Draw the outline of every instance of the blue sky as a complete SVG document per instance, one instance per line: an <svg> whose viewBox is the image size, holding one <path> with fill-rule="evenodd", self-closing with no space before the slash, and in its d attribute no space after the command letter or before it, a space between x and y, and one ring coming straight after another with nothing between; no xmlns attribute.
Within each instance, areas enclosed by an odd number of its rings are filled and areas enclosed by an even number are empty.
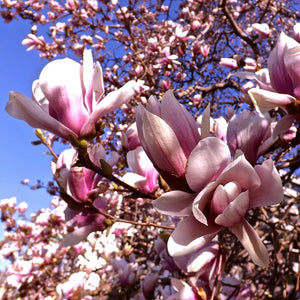
<svg viewBox="0 0 300 300"><path fill-rule="evenodd" d="M51 156L43 154L47 149L43 146L33 146L30 142L36 139L33 129L23 121L15 119L8 115L5 111L5 105L8 99L9 90L19 91L31 97L31 85L33 80L37 79L41 70L47 63L46 59L40 59L38 52L34 50L30 51L26 51L26 47L20 44L30 31L31 26L23 20L6 24L0 19L0 29L2 40L0 47L0 142L1 149L0 162L1 169L0 174L0 199L13 197L17 197L17 202L26 201L29 205L28 213L35 212L42 207L48 207L50 203L51 197L42 189L34 191L27 187L19 183L27 177L33 185L39 179L45 183L52 179L50 167Z"/></svg>

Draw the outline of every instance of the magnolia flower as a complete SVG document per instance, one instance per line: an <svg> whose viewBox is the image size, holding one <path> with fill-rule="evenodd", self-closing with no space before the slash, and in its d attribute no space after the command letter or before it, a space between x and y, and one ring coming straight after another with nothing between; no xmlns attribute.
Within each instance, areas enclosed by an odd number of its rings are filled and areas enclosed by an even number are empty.
<svg viewBox="0 0 300 300"><path fill-rule="evenodd" d="M123 180L138 187L142 192L147 193L153 193L157 189L158 185L157 181L159 174L147 156L145 152L141 146L140 146L133 150L132 150L127 153L127 162L130 170L134 173L128 172L123 176Z"/></svg>
<svg viewBox="0 0 300 300"><path fill-rule="evenodd" d="M238 67L238 63L236 59L232 58L221 58L220 63L219 61L220 66L227 67L231 69L237 69Z"/></svg>
<svg viewBox="0 0 300 300"><path fill-rule="evenodd" d="M85 50L83 54L83 66L75 61L68 58L60 59L48 63L41 72L39 79L33 82L33 97L31 99L19 92L10 92L9 100L6 106L6 110L11 116L26 121L30 126L47 130L61 137L68 139L69 135L73 135L77 137L84 137L93 134L95 130L95 125L101 117L119 107L130 99L134 94L142 85L142 81L130 81L121 88L110 93L104 97L104 87L103 82L102 69L99 63L94 66L91 50Z"/></svg>
<svg viewBox="0 0 300 300"><path fill-rule="evenodd" d="M52 170L55 178L63 192L72 197L73 202L68 202L68 206L64 212L65 218L69 227L74 230L62 239L62 246L70 246L78 243L88 236L89 233L96 231L104 230L106 226L104 223L105 217L92 208L106 210L107 198L99 195L102 191L102 186L99 184L102 177L89 169L83 167L73 166L76 161L76 151L72 148L63 151L60 155L56 164L52 164ZM105 159L106 156L105 151L100 144L95 144L88 150L91 160L100 165L100 159ZM92 203L93 206L86 207L84 203ZM113 159L106 161L112 164Z"/></svg>
<svg viewBox="0 0 300 300"><path fill-rule="evenodd" d="M295 40L289 37L284 33L282 32L277 42L268 59L268 69L271 87L264 90L265 89L254 88L249 91L249 94L254 104L259 111L264 112L279 106L286 110L288 105L293 103L300 98L300 76L298 71L298 66L300 62L300 44ZM256 79L260 82L259 78Z"/></svg>
<svg viewBox="0 0 300 300"><path fill-rule="evenodd" d="M135 122L131 125L130 125L125 133L122 132L122 142L123 146L129 150L133 150L137 148L137 147L141 145L140 142L138 135L136 124L136 122Z"/></svg>
<svg viewBox="0 0 300 300"><path fill-rule="evenodd" d="M249 209L261 206L278 204L283 198L283 190L280 177L271 160L267 160L263 164L252 167L243 154L231 161L231 154L227 144L215 137L207 137L199 142L189 156L187 165L186 174L187 183L195 193L191 194L181 191L173 191L166 193L153 202L158 211L173 216L185 217L177 226L168 241L168 250L171 256L182 256L193 252L202 247L214 238L223 227L229 228L236 236L249 253L253 261L260 266L266 267L268 263L268 254L266 249L256 232L246 220L245 215Z"/></svg>
<svg viewBox="0 0 300 300"><path fill-rule="evenodd" d="M261 38L266 38L270 35L270 31L271 32L269 27L268 24L264 23L263 24L257 23L256 23L252 24L253 31L254 30L259 34Z"/></svg>
<svg viewBox="0 0 300 300"><path fill-rule="evenodd" d="M200 139L196 122L186 109L178 102L171 91L167 91L163 97L160 103L151 95L146 108L139 104L137 111L137 127L139 138L144 149L151 161L171 187L175 184L179 184L177 178L184 178L187 159L193 149Z"/></svg>

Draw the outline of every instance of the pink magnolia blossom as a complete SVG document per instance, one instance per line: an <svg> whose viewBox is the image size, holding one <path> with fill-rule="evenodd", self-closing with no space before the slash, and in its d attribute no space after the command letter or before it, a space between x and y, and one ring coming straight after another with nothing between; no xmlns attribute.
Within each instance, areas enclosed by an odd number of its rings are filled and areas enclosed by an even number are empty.
<svg viewBox="0 0 300 300"><path fill-rule="evenodd" d="M221 58L220 63L221 66L230 68L231 69L236 69L238 68L238 64L236 59L232 58Z"/></svg>
<svg viewBox="0 0 300 300"><path fill-rule="evenodd" d="M261 38L266 38L270 35L270 31L271 32L269 27L268 24L265 23L261 24L259 23L256 23L252 24L252 26L253 30L257 32L259 34Z"/></svg>
<svg viewBox="0 0 300 300"><path fill-rule="evenodd" d="M121 88L110 93L104 97L104 87L103 82L102 69L99 63L94 66L91 50L85 50L83 54L83 66L75 61L68 58L60 59L51 62L46 65L42 71L38 80L34 81L33 86L33 98L31 99L19 92L10 92L9 100L6 106L6 110L11 116L26 121L30 126L47 130L61 137L68 139L69 135L73 135L77 137L84 137L93 134L95 130L95 125L101 117L119 107L133 97L135 93L142 85L142 81L129 81Z"/></svg>
<svg viewBox="0 0 300 300"><path fill-rule="evenodd" d="M122 135L122 140L123 146L129 150L133 150L137 148L137 147L141 145L138 135L136 124L136 122L129 126L125 134Z"/></svg>
<svg viewBox="0 0 300 300"><path fill-rule="evenodd" d="M73 166L76 161L75 156L76 151L73 149L67 149L61 153L56 164L52 166L54 177L62 189L73 198L74 202L69 204L69 206L65 209L64 214L68 225L73 231L63 238L62 243L63 246L70 246L78 243L88 236L89 233L99 230L104 230L106 227L104 223L105 217L97 212L97 210L93 210L93 208L104 210L106 210L107 198L101 195L100 197L101 189L98 185L102 177L94 172L86 168ZM95 144L92 149L88 149L92 162L97 156L99 165L100 158L105 159L106 155L104 149L100 144ZM86 208L84 204L91 201L92 201L93 207Z"/></svg>
<svg viewBox="0 0 300 300"><path fill-rule="evenodd" d="M130 169L133 173L128 172L123 176L123 180L138 187L142 192L147 193L153 193L158 187L158 183L157 181L159 174L147 156L145 152L141 146L140 146L135 149L128 152L127 155L127 162Z"/></svg>
<svg viewBox="0 0 300 300"><path fill-rule="evenodd" d="M271 88L263 89L254 88L249 91L249 94L252 100L259 111L264 112L279 106L286 110L287 105L293 103L300 98L300 74L298 71L298 66L300 62L300 44L295 40L289 37L284 33L282 32L277 42L268 59L268 66Z"/></svg>
<svg viewBox="0 0 300 300"><path fill-rule="evenodd" d="M137 128L140 141L145 151L152 162L170 186L174 185L174 181L180 177L184 178L187 159L193 149L200 139L196 123L193 118L188 112L176 99L171 91L167 91L159 103L155 97L151 96L146 107L139 105L137 112Z"/></svg>
<svg viewBox="0 0 300 300"><path fill-rule="evenodd" d="M260 266L266 267L268 263L268 253L256 232L246 220L245 215L249 209L261 206L278 204L283 198L283 190L280 177L271 159L267 160L261 165L252 166L242 154L231 161L230 149L223 141L214 137L209 137L200 141L189 156L186 171L186 178L189 185L195 193L191 194L181 191L170 191L153 202L159 212L174 216L185 217L177 226L168 241L168 250L171 256L185 255L197 250L213 239L223 227L229 228L237 237L249 253L253 261Z"/></svg>

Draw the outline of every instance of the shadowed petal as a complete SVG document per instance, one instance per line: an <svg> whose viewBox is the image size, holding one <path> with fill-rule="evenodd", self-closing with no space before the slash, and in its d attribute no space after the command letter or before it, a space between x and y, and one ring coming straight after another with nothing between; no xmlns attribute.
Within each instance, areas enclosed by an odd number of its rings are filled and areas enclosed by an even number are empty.
<svg viewBox="0 0 300 300"><path fill-rule="evenodd" d="M153 206L161 213L166 214L172 216L187 216L191 213L192 209L192 204L194 196L191 194L180 191L172 191L162 195L162 196L152 202Z"/></svg>
<svg viewBox="0 0 300 300"><path fill-rule="evenodd" d="M250 208L262 206L274 205L280 203L283 199L283 193L282 182L280 177L273 163L272 159L266 161L261 165L256 165L255 170L261 179L261 185L256 189L250 191L250 197L251 201L250 204Z"/></svg>
<svg viewBox="0 0 300 300"><path fill-rule="evenodd" d="M268 66L271 83L274 88L280 93L287 94L293 94L293 89L292 82L285 65L285 54L289 49L299 45L295 40L289 37L284 33L282 32L275 46L269 56L268 62Z"/></svg>
<svg viewBox="0 0 300 300"><path fill-rule="evenodd" d="M219 250L219 244L215 242L209 242L204 248L199 251L198 251L191 256L188 262L187 271L190 272L197 272L199 271L207 265L214 259L215 259L218 254Z"/></svg>
<svg viewBox="0 0 300 300"><path fill-rule="evenodd" d="M244 217L249 208L249 195L248 191L247 191L240 193L236 198L236 199L229 203L229 204L221 214L216 217L215 222L217 224L224 227L231 227L240 222Z"/></svg>
<svg viewBox="0 0 300 300"><path fill-rule="evenodd" d="M210 182L195 198L193 204L193 209L192 207L194 217L200 222L204 224L204 225L208 225L206 216L205 216L203 212L205 208L205 207L211 199L213 192L218 184L215 182Z"/></svg>
<svg viewBox="0 0 300 300"><path fill-rule="evenodd" d="M209 137L200 141L191 153L188 159L186 174L186 178L188 183L192 190L197 191L201 191L206 185L206 184L215 179L230 162L231 158L229 148L224 142L217 138L213 137Z"/></svg>
<svg viewBox="0 0 300 300"><path fill-rule="evenodd" d="M202 114L201 127L201 139L203 139L209 136L210 132L210 102L205 109L203 115Z"/></svg>
<svg viewBox="0 0 300 300"><path fill-rule="evenodd" d="M257 110L258 111L262 113L267 112L272 109L276 107L281 106L283 109L285 105L295 102L295 98L293 96L286 94L281 94L260 89L256 88L252 88L252 89L248 91L248 93L254 105Z"/></svg>
<svg viewBox="0 0 300 300"><path fill-rule="evenodd" d="M202 224L197 221L193 216L189 216L183 220L179 223L170 237L167 245L169 254L172 256L180 256L192 253L193 251L197 250L202 247L213 239L221 228L210 221L208 226Z"/></svg>
<svg viewBox="0 0 300 300"><path fill-rule="evenodd" d="M217 182L224 185L232 181L237 182L239 183L242 189L253 189L259 187L261 183L260 177L257 174L254 169L250 164L245 158L244 155L240 155L225 168L219 177L218 176Z"/></svg>
<svg viewBox="0 0 300 300"><path fill-rule="evenodd" d="M229 228L236 236L250 255L254 263L262 267L267 267L269 259L268 253L265 246L264 245L256 232L251 226L244 218L241 222L237 224L233 227Z"/></svg>
<svg viewBox="0 0 300 300"><path fill-rule="evenodd" d="M283 134L289 130L293 123L295 119L295 116L293 115L285 115L278 121L273 131L273 132L272 136L274 140L278 137L276 136Z"/></svg>
<svg viewBox="0 0 300 300"><path fill-rule="evenodd" d="M292 93L295 97L299 99L300 97L300 50L300 46L298 43L298 45L292 48L287 51L286 52L284 56L284 61L286 69L290 78L292 82L293 88L293 93Z"/></svg>

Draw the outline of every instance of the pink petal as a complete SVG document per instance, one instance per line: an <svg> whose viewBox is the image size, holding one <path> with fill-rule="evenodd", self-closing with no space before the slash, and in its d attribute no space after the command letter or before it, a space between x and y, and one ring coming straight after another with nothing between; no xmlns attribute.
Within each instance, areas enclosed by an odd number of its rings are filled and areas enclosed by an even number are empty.
<svg viewBox="0 0 300 300"><path fill-rule="evenodd" d="M270 77L271 83L277 92L284 94L288 94L293 95L293 88L291 79L286 68L284 60L285 56L287 50L299 45L294 39L290 38L284 33L282 32L278 40L269 57L268 62L268 66Z"/></svg>
<svg viewBox="0 0 300 300"><path fill-rule="evenodd" d="M81 127L88 118L88 112L84 105L83 93L80 72L81 67L79 63L67 58L66 58L53 61L47 64L41 72L39 80L40 87L49 102L49 114L78 134L79 134Z"/></svg>
<svg viewBox="0 0 300 300"><path fill-rule="evenodd" d="M87 200L88 192L94 187L92 186L95 174L94 172L88 169L81 167L72 167L69 173L69 186L72 196L76 199L83 202Z"/></svg>
<svg viewBox="0 0 300 300"><path fill-rule="evenodd" d="M96 231L98 227L97 226L96 224L92 224L82 227L81 227L72 232L68 234L64 237L63 238L61 242L61 247L68 247L73 246L79 243L85 239L91 232Z"/></svg>
<svg viewBox="0 0 300 300"><path fill-rule="evenodd" d="M149 99L148 100L147 106L146 107L147 111L148 111L160 117L161 117L161 105L156 98L156 97L151 95Z"/></svg>
<svg viewBox="0 0 300 300"><path fill-rule="evenodd" d="M246 191L239 194L236 198L236 199L229 203L229 204L221 214L216 217L215 222L217 224L224 227L231 227L238 223L242 220L249 208L249 195L248 191Z"/></svg>
<svg viewBox="0 0 300 300"><path fill-rule="evenodd" d="M164 194L157 199L153 201L152 202L153 206L161 213L166 214L172 216L189 216L192 210L192 204L194 196L188 193L187 193L180 191L171 191Z"/></svg>
<svg viewBox="0 0 300 300"><path fill-rule="evenodd" d="M193 204L193 209L192 207L194 217L201 223L205 225L208 225L206 216L205 216L203 212L211 199L213 195L213 191L214 191L218 184L215 182L210 182L195 198Z"/></svg>
<svg viewBox="0 0 300 300"><path fill-rule="evenodd" d="M253 164L255 163L258 157L258 151L259 147L264 139L266 134L270 127L270 123L268 119L254 114L249 114L248 118L242 121L239 125L240 125L238 129L237 136L238 148L242 150L245 156L250 163Z"/></svg>
<svg viewBox="0 0 300 300"><path fill-rule="evenodd" d="M281 118L277 123L273 131L273 139L275 140L277 136L281 135L288 131L292 125L294 121L295 117L294 115L290 115L288 114Z"/></svg>
<svg viewBox="0 0 300 300"><path fill-rule="evenodd" d="M241 189L238 183L236 182L230 182L225 185L226 186L220 185L218 185L214 192L213 196L211 200L210 207L211 214L212 216L216 216L220 214L228 207L229 203L235 199L240 193Z"/></svg>
<svg viewBox="0 0 300 300"><path fill-rule="evenodd" d="M182 149L174 132L170 126L163 120L157 116L147 111L144 112L143 127L142 126L143 133L143 137L152 162L160 168L170 173L178 176L182 176L185 172L186 161L186 157Z"/></svg>
<svg viewBox="0 0 300 300"><path fill-rule="evenodd" d="M89 114L91 114L93 109L93 96L94 98L93 91L93 85L94 67L92 54L91 50L84 49L83 53L83 57L82 74L82 78L84 90L84 96L85 94L84 101L87 110Z"/></svg>
<svg viewBox="0 0 300 300"><path fill-rule="evenodd" d="M101 117L110 112L118 108L123 104L130 100L135 94L135 91L139 89L143 85L143 81L139 80L140 81L132 81L127 82L124 86L117 90L111 92L102 99L97 105L95 109L81 129L80 135L83 136L90 134L94 129L95 124L98 122Z"/></svg>
<svg viewBox="0 0 300 300"><path fill-rule="evenodd" d="M69 139L69 135L73 135L77 137L77 134L52 117L39 106L38 103L19 92L10 92L9 96L9 100L6 105L6 112L12 116L12 117L26 121L32 127L46 130L66 139Z"/></svg>
<svg viewBox="0 0 300 300"><path fill-rule="evenodd" d="M202 247L213 239L222 227L215 225L211 220L208 226L202 224L197 221L193 216L189 216L181 221L177 226L171 235L168 241L167 245L169 254L175 257L189 254L197 250Z"/></svg>
<svg viewBox="0 0 300 300"><path fill-rule="evenodd" d="M97 62L94 70L93 81L93 91L94 93L92 110L93 112L96 108L96 104L100 102L104 94L103 72L102 69L102 68L98 62Z"/></svg>
<svg viewBox="0 0 300 300"><path fill-rule="evenodd" d="M190 114L177 100L174 96L170 90L165 93L163 98L161 102L161 117L173 130L187 158L200 139L200 136L198 130L196 122Z"/></svg>
<svg viewBox="0 0 300 300"><path fill-rule="evenodd" d="M256 188L260 186L261 182L260 178L257 174L254 169L250 164L245 158L244 155L240 155L240 156L230 163L223 171L217 179L218 184L222 184L224 185L232 181L239 183L242 189L247 190Z"/></svg>
<svg viewBox="0 0 300 300"><path fill-rule="evenodd" d="M272 159L268 159L261 165L256 165L255 170L258 175L261 179L261 185L257 188L250 191L250 208L261 206L274 205L280 203L283 199L283 191L282 182L280 177L273 163Z"/></svg>
<svg viewBox="0 0 300 300"><path fill-rule="evenodd" d="M256 232L251 226L244 218L241 222L230 228L230 229L236 236L250 255L254 263L264 268L267 267L269 259L268 253L265 246L264 245Z"/></svg>
<svg viewBox="0 0 300 300"><path fill-rule="evenodd" d="M287 50L284 56L284 61L286 69L290 78L292 82L293 87L293 91L292 96L293 94L296 98L300 98L300 46L298 43L298 45L292 48Z"/></svg>
<svg viewBox="0 0 300 300"><path fill-rule="evenodd" d="M202 271L200 270L206 266L204 265L208 265L211 261L217 257L219 250L219 244L215 242L210 242L199 251L198 251L192 255L188 262L187 271L190 272L195 272Z"/></svg>
<svg viewBox="0 0 300 300"><path fill-rule="evenodd" d="M267 112L272 109L276 107L280 106L283 108L287 105L294 102L295 100L296 99L292 96L287 94L281 94L264 90L256 88L252 88L252 89L248 91L248 93L255 107L258 111L262 113Z"/></svg>
<svg viewBox="0 0 300 300"><path fill-rule="evenodd" d="M217 177L221 172L230 162L230 152L228 146L224 142L217 138L213 137L209 137L200 141L191 153L188 159L186 174L186 178L188 183L192 190L196 191L200 191L211 181L217 178Z"/></svg>

